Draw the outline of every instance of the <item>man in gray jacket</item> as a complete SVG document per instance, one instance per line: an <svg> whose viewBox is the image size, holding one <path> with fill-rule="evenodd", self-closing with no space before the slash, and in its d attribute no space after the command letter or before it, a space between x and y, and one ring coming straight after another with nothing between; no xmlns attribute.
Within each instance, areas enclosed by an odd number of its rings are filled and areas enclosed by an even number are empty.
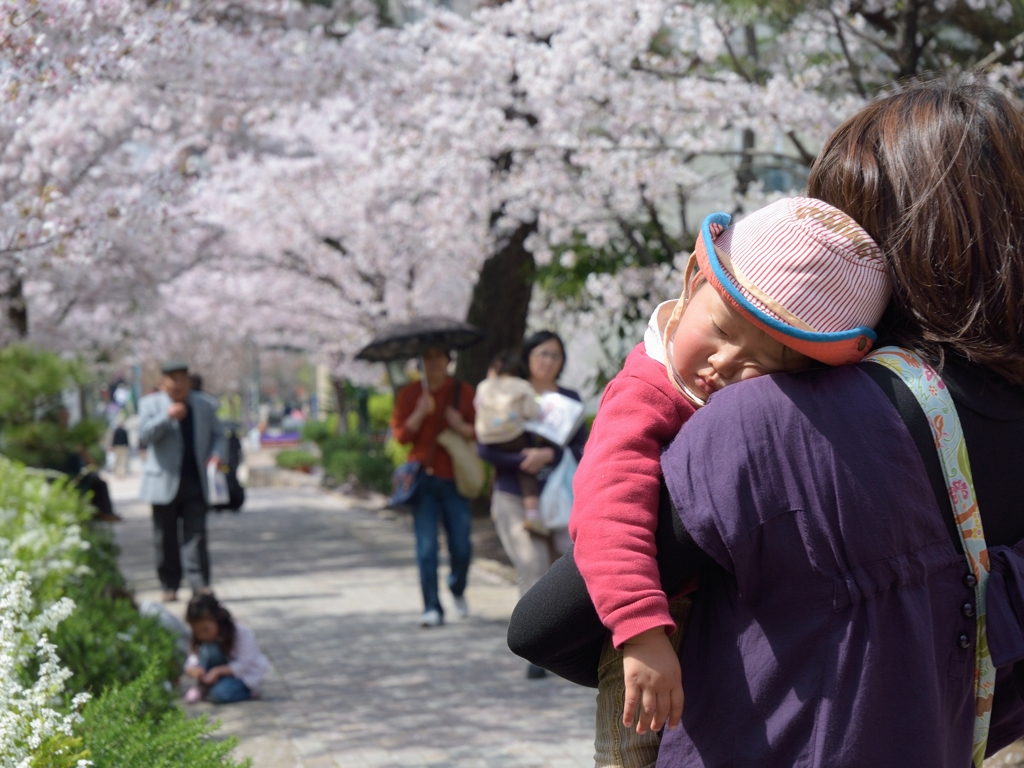
<svg viewBox="0 0 1024 768"><path fill-rule="evenodd" d="M161 391L142 397L139 406L139 436L148 446L139 498L152 504L157 571L165 602L174 601L182 579L182 564L193 593L210 591L210 567L206 540L207 486L207 466L220 464L226 453L225 439L211 399L191 391L187 363L170 360L162 365ZM179 551L179 520L181 531Z"/></svg>

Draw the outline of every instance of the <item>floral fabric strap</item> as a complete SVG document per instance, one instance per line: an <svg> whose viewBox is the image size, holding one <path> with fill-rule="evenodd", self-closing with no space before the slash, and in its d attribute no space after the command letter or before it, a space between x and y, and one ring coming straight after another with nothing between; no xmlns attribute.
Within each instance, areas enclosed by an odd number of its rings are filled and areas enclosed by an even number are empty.
<svg viewBox="0 0 1024 768"><path fill-rule="evenodd" d="M987 744L995 684L996 671L990 656L986 632L985 611L986 584L989 573L989 560L973 484L970 464L961 426L953 400L937 372L916 354L897 347L884 347L863 358L882 365L897 374L918 400L926 416L932 431L952 505L960 537L970 570L975 580L976 623L975 672L975 716L972 755L974 768L982 768Z"/></svg>

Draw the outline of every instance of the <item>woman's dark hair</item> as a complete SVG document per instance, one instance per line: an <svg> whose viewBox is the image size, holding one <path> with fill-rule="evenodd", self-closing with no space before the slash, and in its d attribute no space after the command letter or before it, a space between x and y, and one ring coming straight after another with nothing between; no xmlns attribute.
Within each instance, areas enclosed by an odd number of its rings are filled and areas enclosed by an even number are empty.
<svg viewBox="0 0 1024 768"><path fill-rule="evenodd" d="M229 657L234 647L236 631L234 622L229 611L211 594L197 594L192 597L186 608L186 620L190 625L194 622L205 619L214 619L217 623L219 632L217 641L225 657ZM200 647L193 636L192 646L195 651Z"/></svg>
<svg viewBox="0 0 1024 768"><path fill-rule="evenodd" d="M528 373L523 361L523 357L519 350L507 350L497 354L493 357L488 369L493 370L500 375L509 375L525 379L528 378Z"/></svg>
<svg viewBox="0 0 1024 768"><path fill-rule="evenodd" d="M912 82L898 92L868 105L838 128L822 148L808 178L808 193L850 214L881 245L893 282L893 301L880 329L902 345L916 350L940 365L948 351L991 368L1015 384L1024 384L1024 112L1016 99L970 76Z"/></svg>
<svg viewBox="0 0 1024 768"><path fill-rule="evenodd" d="M563 356L562 365L556 378L556 380L564 369L567 359L564 342L558 334L552 331L546 330L534 332L523 342L522 357L522 361L526 371L528 379L529 373L529 359L532 352L535 348L552 339L558 342Z"/></svg>

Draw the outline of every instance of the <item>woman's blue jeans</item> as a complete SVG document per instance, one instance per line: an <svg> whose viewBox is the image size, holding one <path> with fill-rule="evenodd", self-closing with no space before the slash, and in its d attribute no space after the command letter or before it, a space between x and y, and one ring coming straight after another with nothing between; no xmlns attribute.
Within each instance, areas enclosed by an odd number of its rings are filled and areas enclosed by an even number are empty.
<svg viewBox="0 0 1024 768"><path fill-rule="evenodd" d="M457 597L462 595L466 587L471 551L470 535L471 527L470 501L458 494L454 481L426 475L420 479L420 487L413 517L416 540L416 551L425 610L437 610L443 617L443 613L438 594L438 521L442 521L446 531L450 561L450 572L447 582L452 594Z"/></svg>
<svg viewBox="0 0 1024 768"><path fill-rule="evenodd" d="M251 691L240 679L234 676L226 676L221 678L206 690L205 698L213 703L220 704L232 703L251 699ZM229 663L219 645L213 642L206 642L201 645L198 652L199 663L207 671L217 666Z"/></svg>

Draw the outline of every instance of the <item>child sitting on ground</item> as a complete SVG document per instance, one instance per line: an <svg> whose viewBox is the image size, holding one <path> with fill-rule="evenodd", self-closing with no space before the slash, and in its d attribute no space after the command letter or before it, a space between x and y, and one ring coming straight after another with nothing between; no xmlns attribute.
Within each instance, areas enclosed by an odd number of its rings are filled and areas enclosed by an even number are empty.
<svg viewBox="0 0 1024 768"><path fill-rule="evenodd" d="M802 369L818 363L837 365L859 361L872 347L875 326L888 302L891 287L879 247L848 215L821 201L791 197L768 206L731 227L728 214L712 214L705 221L684 276L684 292L678 301L665 302L654 311L645 338L629 355L622 370L606 388L574 483L575 501L570 522L575 560L602 622L612 631L600 663L596 747L597 766L654 765L662 726L677 727L683 712L683 691L677 654L690 599L669 599L661 588L656 561L655 539L661 479L660 454L688 419L719 388L753 377Z"/></svg>
<svg viewBox="0 0 1024 768"><path fill-rule="evenodd" d="M233 620L228 610L220 604L212 594L201 593L194 596L187 606L186 619L192 630L192 654L185 660L184 673L198 682L186 694L185 703L195 703L202 699L219 704L232 703L258 697L259 687L266 675L269 664L257 645L254 633L247 626Z"/></svg>
<svg viewBox="0 0 1024 768"><path fill-rule="evenodd" d="M505 451L518 452L532 446L525 434L524 422L541 417L541 410L534 387L526 380L526 372L520 355L512 350L496 355L489 367L487 377L478 385L474 402L476 412L475 427L477 442ZM524 504L524 527L544 536L548 531L541 520L539 512L539 484L535 475L520 470L518 478Z"/></svg>

